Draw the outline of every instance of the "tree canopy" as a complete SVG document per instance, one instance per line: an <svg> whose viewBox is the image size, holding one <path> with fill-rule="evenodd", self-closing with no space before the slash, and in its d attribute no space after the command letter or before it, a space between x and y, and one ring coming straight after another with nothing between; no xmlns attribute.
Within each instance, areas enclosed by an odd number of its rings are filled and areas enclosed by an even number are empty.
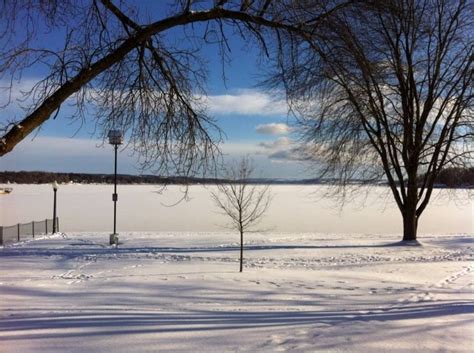
<svg viewBox="0 0 474 353"><path fill-rule="evenodd" d="M326 17L312 36L313 40L302 39L296 44L293 38L280 41L281 54L278 59L278 72L268 83L273 86L285 88L293 108L297 113L302 140L300 151L309 159L316 160L322 175L337 179L342 189L355 178L370 181L387 180L404 220L404 240L416 240L417 221L429 203L435 181L442 170L451 167L468 167L473 165L474 110L473 79L473 2L461 0L436 1L432 0L391 0L382 2L364 2L359 6L347 7Z"/></svg>
<svg viewBox="0 0 474 353"><path fill-rule="evenodd" d="M3 115L1 121L0 156L4 155L47 120L56 116L66 100L77 109L73 118L85 121L92 115L98 132L104 134L110 128L122 129L127 135L129 143L142 159L144 165L153 165L161 172L171 169L178 174L189 174L204 168L215 159L218 150L217 144L221 139L221 132L212 117L208 116L201 98L206 94L206 68L200 55L200 47L210 43L218 44L223 60L228 52L226 28L231 28L235 34L259 44L264 53L268 53L267 42L268 36L279 35L284 32L291 36L305 31L340 6L349 5L353 1L316 1L313 16L301 24L298 11L285 1L260 0L178 1L170 5L163 5L161 13L145 13L132 2L107 0L13 1L0 2L0 79L8 94L31 71L43 73L22 98L28 101L24 116L19 119ZM186 28L184 39L178 42L170 40L168 33L178 28ZM59 32L58 41L44 41L44 34Z"/></svg>

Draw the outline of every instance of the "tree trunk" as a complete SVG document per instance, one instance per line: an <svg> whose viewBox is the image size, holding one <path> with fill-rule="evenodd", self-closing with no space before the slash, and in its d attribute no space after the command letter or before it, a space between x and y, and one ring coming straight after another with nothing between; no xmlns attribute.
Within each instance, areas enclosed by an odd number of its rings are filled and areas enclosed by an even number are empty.
<svg viewBox="0 0 474 353"><path fill-rule="evenodd" d="M415 210L409 209L411 210L406 210L403 214L403 241L416 241L418 221L416 213L416 208Z"/></svg>
<svg viewBox="0 0 474 353"><path fill-rule="evenodd" d="M416 241L418 220L417 217L418 189L417 173L417 169L413 168L408 175L407 192L407 197L405 201L404 207L402 211L404 229L403 227L403 241Z"/></svg>
<svg viewBox="0 0 474 353"><path fill-rule="evenodd" d="M243 232L241 229L240 234L240 271L238 272L242 272L243 270Z"/></svg>

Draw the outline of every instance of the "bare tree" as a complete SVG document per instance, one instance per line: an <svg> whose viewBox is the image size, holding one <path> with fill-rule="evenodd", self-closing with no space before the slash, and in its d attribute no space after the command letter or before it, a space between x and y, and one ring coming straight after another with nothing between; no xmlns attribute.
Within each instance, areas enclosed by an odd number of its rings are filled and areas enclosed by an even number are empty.
<svg viewBox="0 0 474 353"><path fill-rule="evenodd" d="M231 222L230 228L240 231L240 272L243 272L243 243L244 233L253 229L254 226L259 223L267 210L271 201L270 186L252 184L250 179L254 171L251 161L247 158L243 158L237 166L229 167L224 175L225 181L216 185L217 190L210 193L217 207L222 210L224 214L230 218Z"/></svg>
<svg viewBox="0 0 474 353"><path fill-rule="evenodd" d="M131 146L140 156L144 166L154 165L157 171L165 172L171 167L174 173L187 174L205 169L209 161L214 161L221 134L213 119L207 115L202 99L205 95L206 69L199 51L204 44L216 44L219 48L224 63L229 54L227 36L231 31L247 40L255 40L267 53L266 40L267 34L285 32L294 35L304 32L297 15L286 2L267 0L225 0L205 1L179 0L170 4L161 4L164 10L157 13L146 12L132 1L90 0L39 1L31 0L11 0L0 2L0 80L9 104L14 99L14 89L21 78L31 73L43 75L21 97L25 110L24 117L2 116L0 123L0 157L9 152L21 141L51 117L56 118L64 102L76 107L74 118L84 122L93 115L98 132L102 135L111 127L125 131ZM345 4L350 5L354 0L341 1L320 1L319 12L309 20L315 23ZM168 37L169 31L175 34L180 29L182 38Z"/></svg>
<svg viewBox="0 0 474 353"><path fill-rule="evenodd" d="M474 159L472 140L474 136L473 83L473 38L474 2L460 0L391 0L381 2L363 2L358 6L344 9L326 18L311 39L298 42L281 40L279 44L280 54L278 64L280 73L268 83L278 87L283 81L290 101L298 115L302 141L301 151L310 159L317 160L322 176L336 178L342 191L354 178L367 181L386 180L403 217L403 240L416 241L418 220L429 203L435 181L440 172L447 167L472 167Z"/></svg>

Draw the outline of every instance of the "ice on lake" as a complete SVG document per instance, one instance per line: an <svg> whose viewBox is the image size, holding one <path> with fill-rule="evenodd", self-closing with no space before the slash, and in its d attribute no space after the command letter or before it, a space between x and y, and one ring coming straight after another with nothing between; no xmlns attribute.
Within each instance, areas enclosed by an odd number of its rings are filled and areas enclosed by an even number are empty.
<svg viewBox="0 0 474 353"><path fill-rule="evenodd" d="M400 234L402 230L401 216L389 193L389 189L384 187L374 188L368 196L362 193L343 207L333 200L322 199L321 195L327 190L325 186L304 185L272 186L273 199L269 211L258 228L275 232L313 232L345 234ZM174 206L183 196L183 188L178 186L169 186L164 192L160 186L146 185L118 185L118 231L221 231L228 222L213 204L210 195L210 187L191 186L188 191L189 199ZM112 229L113 213L112 193L113 185L61 185L58 192L58 211L62 231L107 231ZM469 199L466 191L441 190L435 190L432 201L420 219L420 234L446 234L465 233L472 234L474 213L473 202ZM13 185L13 193L0 197L0 225L10 225L48 218L52 218L53 191L50 185Z"/></svg>

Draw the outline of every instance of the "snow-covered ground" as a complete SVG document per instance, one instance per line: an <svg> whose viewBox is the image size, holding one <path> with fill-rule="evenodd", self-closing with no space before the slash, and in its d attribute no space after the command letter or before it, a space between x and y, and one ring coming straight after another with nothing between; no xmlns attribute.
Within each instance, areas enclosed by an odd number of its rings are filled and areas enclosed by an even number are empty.
<svg viewBox="0 0 474 353"><path fill-rule="evenodd" d="M324 186L274 186L273 202L260 228L266 232L246 234L245 273L238 273L238 235L221 230L226 220L212 204L208 188L194 186L189 189L190 200L171 207L182 195L178 186L172 186L162 193L156 185L119 186L118 223L121 244L117 249L107 245L112 224L111 185L62 185L58 192L58 213L63 234L47 237L0 248L0 353L59 352L279 352L472 352L474 343L473 276L473 203L464 192L436 191L434 199L420 220L420 246L401 246L401 216L384 188L378 188L366 199L362 194L341 211L333 202L319 198L326 191ZM50 185L11 185L13 193L0 197L0 225L9 225L52 217L52 191Z"/></svg>
<svg viewBox="0 0 474 353"><path fill-rule="evenodd" d="M238 273L236 234L220 232L121 232L119 248L107 247L108 233L83 232L61 234L0 249L0 352L48 352L324 352L472 352L474 341L473 240L471 235L424 235L420 246L401 246L398 235L341 235L309 233L253 233L246 237L245 268L243 273Z"/></svg>

